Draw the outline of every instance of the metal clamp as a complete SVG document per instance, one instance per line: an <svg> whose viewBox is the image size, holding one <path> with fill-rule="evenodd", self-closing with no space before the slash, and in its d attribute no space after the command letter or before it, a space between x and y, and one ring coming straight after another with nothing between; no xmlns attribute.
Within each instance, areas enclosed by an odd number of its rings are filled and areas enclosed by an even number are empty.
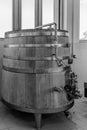
<svg viewBox="0 0 87 130"><path fill-rule="evenodd" d="M59 93L64 91L64 90L61 86L60 88L56 87L53 87L52 90L52 92L59 92Z"/></svg>
<svg viewBox="0 0 87 130"><path fill-rule="evenodd" d="M40 28L49 26L50 29L53 29L51 28L54 24L55 30L54 29L55 33L55 38L57 41L57 25L54 21L53 23L46 24L41 26L35 27L35 29L42 29Z"/></svg>
<svg viewBox="0 0 87 130"><path fill-rule="evenodd" d="M57 59L56 60L58 67L64 66L62 67L67 67L67 66L63 61L63 59L56 56L56 54L52 54L53 59Z"/></svg>

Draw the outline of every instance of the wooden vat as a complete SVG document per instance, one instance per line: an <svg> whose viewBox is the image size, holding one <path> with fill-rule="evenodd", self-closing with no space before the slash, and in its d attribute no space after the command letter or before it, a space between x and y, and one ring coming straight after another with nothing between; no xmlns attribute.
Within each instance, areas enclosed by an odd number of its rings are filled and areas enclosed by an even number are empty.
<svg viewBox="0 0 87 130"><path fill-rule="evenodd" d="M51 31L47 29L43 30L41 29L37 29L35 30L23 30L19 32L7 32L5 36L6 36L5 41L3 59L3 66L2 87L2 98L3 102L12 107L19 110L27 112L31 112L35 114L36 121L38 130L40 128L41 120L41 114L52 113L58 112L65 111L73 106L73 100L69 100L67 99L67 95L64 89L65 84L66 84L65 80L65 76L66 70L64 70L63 65L59 67L54 56L55 52L57 56L61 57L66 60L64 61L67 65L67 59L70 55L70 49L71 48L67 47L68 39L68 32L60 31L58 31L58 43L56 40L54 35L54 31Z"/></svg>

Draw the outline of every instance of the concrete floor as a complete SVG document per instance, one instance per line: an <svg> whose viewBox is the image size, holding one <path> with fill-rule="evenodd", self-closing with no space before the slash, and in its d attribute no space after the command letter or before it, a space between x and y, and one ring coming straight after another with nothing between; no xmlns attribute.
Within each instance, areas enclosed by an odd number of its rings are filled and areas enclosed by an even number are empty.
<svg viewBox="0 0 87 130"><path fill-rule="evenodd" d="M70 110L72 117L73 118L69 118L69 119L65 117L64 113L60 113L47 115L43 115L42 120L42 126L41 130L87 130L87 100L86 98L82 98L78 100L75 100L75 104L73 108L71 109ZM35 122L33 114L30 114L18 112L12 111L7 108L0 102L0 130L36 130L35 126Z"/></svg>

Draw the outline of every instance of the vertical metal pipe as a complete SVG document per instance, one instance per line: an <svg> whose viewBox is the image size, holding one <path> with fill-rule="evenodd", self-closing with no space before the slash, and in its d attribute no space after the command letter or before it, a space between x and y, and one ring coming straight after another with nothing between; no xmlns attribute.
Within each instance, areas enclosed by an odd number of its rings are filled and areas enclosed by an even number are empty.
<svg viewBox="0 0 87 130"><path fill-rule="evenodd" d="M58 24L59 22L58 27L59 31L61 27L60 26L61 22L60 17L61 19L60 15L61 17L61 1L59 0L59 6L58 4L59 12L58 10L59 14L58 16L60 16L58 18L59 21Z"/></svg>
<svg viewBox="0 0 87 130"><path fill-rule="evenodd" d="M62 15L63 15L62 12L62 5L63 1L61 0L54 0L54 22L56 22L59 30L62 29L63 22Z"/></svg>
<svg viewBox="0 0 87 130"><path fill-rule="evenodd" d="M67 30L67 0L63 0L63 8L62 6L63 10L63 29L66 30Z"/></svg>
<svg viewBox="0 0 87 130"><path fill-rule="evenodd" d="M72 2L72 55L71 53L72 57L74 53L74 0Z"/></svg>
<svg viewBox="0 0 87 130"><path fill-rule="evenodd" d="M54 21L57 25L58 30L59 28L59 21L60 23L59 18L59 0L54 0Z"/></svg>
<svg viewBox="0 0 87 130"><path fill-rule="evenodd" d="M38 10L39 6L39 0L35 0L35 27L39 26L39 8Z"/></svg>
<svg viewBox="0 0 87 130"><path fill-rule="evenodd" d="M42 23L42 0L39 0L39 24L41 27Z"/></svg>
<svg viewBox="0 0 87 130"><path fill-rule="evenodd" d="M63 29L63 0L59 0L59 28L60 30Z"/></svg>
<svg viewBox="0 0 87 130"><path fill-rule="evenodd" d="M35 27L43 25L42 24L42 0L35 0Z"/></svg>
<svg viewBox="0 0 87 130"><path fill-rule="evenodd" d="M67 28L66 25L67 27L67 0L54 0L54 22L56 22L58 27L58 29L63 29L63 30Z"/></svg>
<svg viewBox="0 0 87 130"><path fill-rule="evenodd" d="M13 2L13 30L21 30L21 0L13 0L12 4Z"/></svg>

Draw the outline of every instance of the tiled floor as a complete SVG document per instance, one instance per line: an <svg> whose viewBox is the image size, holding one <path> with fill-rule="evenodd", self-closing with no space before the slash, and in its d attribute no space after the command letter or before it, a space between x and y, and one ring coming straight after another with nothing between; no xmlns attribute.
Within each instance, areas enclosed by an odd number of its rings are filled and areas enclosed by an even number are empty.
<svg viewBox="0 0 87 130"><path fill-rule="evenodd" d="M43 115L42 120L42 126L41 130L87 130L87 99L85 98L81 98L83 99L76 100L75 103L74 107L71 109L70 110L72 117L72 118L67 119L64 114L65 113L60 113L47 115ZM35 126L35 122L33 114L24 113L12 111L8 109L0 102L0 130L36 130Z"/></svg>

